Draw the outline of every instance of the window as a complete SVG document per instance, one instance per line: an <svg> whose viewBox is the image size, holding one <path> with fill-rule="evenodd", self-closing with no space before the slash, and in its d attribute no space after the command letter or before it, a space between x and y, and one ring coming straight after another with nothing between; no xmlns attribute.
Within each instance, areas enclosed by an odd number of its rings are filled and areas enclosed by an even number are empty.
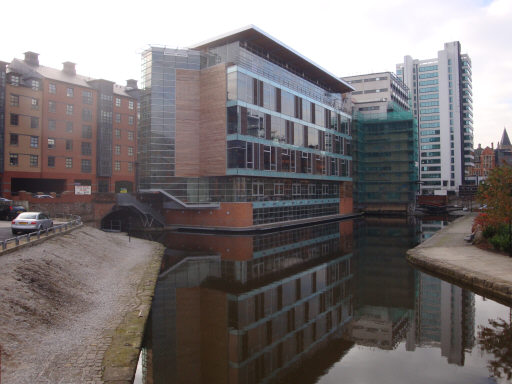
<svg viewBox="0 0 512 384"><path fill-rule="evenodd" d="M253 182L252 187L253 192L252 193L254 197L260 197L264 196L264 183L262 182Z"/></svg>
<svg viewBox="0 0 512 384"><path fill-rule="evenodd" d="M18 154L16 153L11 153L9 156L9 165L14 166L18 166Z"/></svg>
<svg viewBox="0 0 512 384"><path fill-rule="evenodd" d="M92 121L92 111L84 108L82 111L82 120L87 122Z"/></svg>
<svg viewBox="0 0 512 384"><path fill-rule="evenodd" d="M56 144L54 138L48 138L48 149L54 149Z"/></svg>
<svg viewBox="0 0 512 384"><path fill-rule="evenodd" d="M19 115L17 114L12 114L11 112L10 117L10 125L14 126L18 126L19 122Z"/></svg>
<svg viewBox="0 0 512 384"><path fill-rule="evenodd" d="M10 136L10 140L9 144L12 146L17 146L18 144L19 137L18 134L15 134L11 133Z"/></svg>
<svg viewBox="0 0 512 384"><path fill-rule="evenodd" d="M66 124L66 132L70 133L73 132L73 122L67 121Z"/></svg>
<svg viewBox="0 0 512 384"><path fill-rule="evenodd" d="M121 115L118 113L115 114L115 119L116 123L121 123Z"/></svg>
<svg viewBox="0 0 512 384"><path fill-rule="evenodd" d="M134 154L134 148L130 146L128 148L128 156L133 156Z"/></svg>
<svg viewBox="0 0 512 384"><path fill-rule="evenodd" d="M65 142L66 147L66 151L67 149L68 151L73 149L73 140L69 139L68 138Z"/></svg>
<svg viewBox="0 0 512 384"><path fill-rule="evenodd" d="M48 167L55 167L55 157L53 156L49 156L48 159Z"/></svg>
<svg viewBox="0 0 512 384"><path fill-rule="evenodd" d="M128 140L133 141L134 139L134 132L132 131L128 131Z"/></svg>
<svg viewBox="0 0 512 384"><path fill-rule="evenodd" d="M39 118L37 117L31 117L31 127L32 129L36 129L39 128Z"/></svg>
<svg viewBox="0 0 512 384"><path fill-rule="evenodd" d="M128 162L128 172L133 172L133 162Z"/></svg>
<svg viewBox="0 0 512 384"><path fill-rule="evenodd" d="M128 116L128 123L129 125L133 125L134 123L134 117L132 116Z"/></svg>
<svg viewBox="0 0 512 384"><path fill-rule="evenodd" d="M49 101L48 104L48 112L52 113L56 113L56 102L54 101Z"/></svg>
<svg viewBox="0 0 512 384"><path fill-rule="evenodd" d="M37 136L31 136L30 139L30 147L33 148L38 148L39 144L39 137Z"/></svg>
<svg viewBox="0 0 512 384"><path fill-rule="evenodd" d="M69 115L73 115L73 105L69 104L67 104L66 107L66 114Z"/></svg>
<svg viewBox="0 0 512 384"><path fill-rule="evenodd" d="M274 186L274 195L284 195L284 184L282 183L275 183Z"/></svg>
<svg viewBox="0 0 512 384"><path fill-rule="evenodd" d="M73 158L69 157L66 157L65 162L65 167L68 168L72 168L73 164Z"/></svg>
<svg viewBox="0 0 512 384"><path fill-rule="evenodd" d="M50 83L49 86L49 93L52 94L56 94L56 84Z"/></svg>
<svg viewBox="0 0 512 384"><path fill-rule="evenodd" d="M134 104L133 100L129 100L128 105L129 109L132 110L134 109Z"/></svg>
<svg viewBox="0 0 512 384"><path fill-rule="evenodd" d="M18 107L19 105L19 97L20 96L11 94L10 97L10 105Z"/></svg>
<svg viewBox="0 0 512 384"><path fill-rule="evenodd" d="M72 87L68 87L66 93L67 97L74 97L74 89Z"/></svg>
<svg viewBox="0 0 512 384"><path fill-rule="evenodd" d="M118 139L122 138L121 137L121 133L120 129L115 129L115 137Z"/></svg>
<svg viewBox="0 0 512 384"><path fill-rule="evenodd" d="M121 107L121 99L116 97L115 102L116 107Z"/></svg>
<svg viewBox="0 0 512 384"><path fill-rule="evenodd" d="M54 130L56 129L56 120L49 120L48 123L48 129L53 131Z"/></svg>
<svg viewBox="0 0 512 384"><path fill-rule="evenodd" d="M40 82L37 80L32 80L31 82L31 86L32 90L38 91L40 88Z"/></svg>
<svg viewBox="0 0 512 384"><path fill-rule="evenodd" d="M82 133L81 137L84 138L92 138L92 126L88 125L83 125L82 128Z"/></svg>
<svg viewBox="0 0 512 384"><path fill-rule="evenodd" d="M30 155L29 162L30 160L30 167L38 167L38 155Z"/></svg>
<svg viewBox="0 0 512 384"><path fill-rule="evenodd" d="M91 160L87 159L82 159L81 162L81 172L86 173L90 173L92 169L91 164Z"/></svg>
<svg viewBox="0 0 512 384"><path fill-rule="evenodd" d="M312 184L311 184L309 185L308 186L308 195L311 196L316 196L316 185Z"/></svg>
<svg viewBox="0 0 512 384"><path fill-rule="evenodd" d="M301 185L299 184L293 184L292 187L292 195L295 196L300 196L301 194Z"/></svg>
<svg viewBox="0 0 512 384"><path fill-rule="evenodd" d="M81 154L83 155L90 156L92 153L92 144L89 142L81 142Z"/></svg>
<svg viewBox="0 0 512 384"><path fill-rule="evenodd" d="M34 110L38 110L39 108L39 104L38 100L39 99L33 98L31 100L31 108Z"/></svg>
<svg viewBox="0 0 512 384"><path fill-rule="evenodd" d="M119 145L115 145L115 155L120 155L121 153L121 146Z"/></svg>
<svg viewBox="0 0 512 384"><path fill-rule="evenodd" d="M115 161L114 164L114 171L120 171L121 168L120 161Z"/></svg>
<svg viewBox="0 0 512 384"><path fill-rule="evenodd" d="M20 82L20 77L17 75L11 75L11 80L10 82L12 86L19 86Z"/></svg>
<svg viewBox="0 0 512 384"><path fill-rule="evenodd" d="M93 99L92 92L88 91L82 91L82 98L83 104L87 104L90 105L93 103Z"/></svg>

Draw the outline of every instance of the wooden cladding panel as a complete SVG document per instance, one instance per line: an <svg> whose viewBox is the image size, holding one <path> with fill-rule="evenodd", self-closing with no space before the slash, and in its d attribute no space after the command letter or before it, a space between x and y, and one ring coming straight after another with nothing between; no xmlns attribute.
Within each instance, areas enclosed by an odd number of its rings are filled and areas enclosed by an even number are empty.
<svg viewBox="0 0 512 384"><path fill-rule="evenodd" d="M226 105L227 85L225 64L220 64L213 67L202 70L200 76L200 133L199 137L200 145L200 171L202 176L210 176L225 175L227 164L226 132L227 126Z"/></svg>
<svg viewBox="0 0 512 384"><path fill-rule="evenodd" d="M188 70L176 69L176 131L175 154L176 158L175 175L181 177L193 177L200 176L200 160L199 156L200 148L200 72L195 70Z"/></svg>

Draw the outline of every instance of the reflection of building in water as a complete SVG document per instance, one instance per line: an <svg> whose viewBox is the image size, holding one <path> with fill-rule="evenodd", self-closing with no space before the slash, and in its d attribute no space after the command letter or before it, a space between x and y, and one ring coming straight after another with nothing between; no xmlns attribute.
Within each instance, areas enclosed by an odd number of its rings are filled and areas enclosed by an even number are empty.
<svg viewBox="0 0 512 384"><path fill-rule="evenodd" d="M434 277L421 273L419 280L419 293L417 298L415 344L419 346L433 346L440 347L442 356L446 356L450 364L464 365L464 352L471 349L474 344L475 312L474 294L471 292L443 281ZM407 347L414 350L414 342Z"/></svg>
<svg viewBox="0 0 512 384"><path fill-rule="evenodd" d="M438 231L442 229L449 224L449 221L453 220L455 217L443 216L425 216L420 220L421 236L421 242L423 242L434 235Z"/></svg>
<svg viewBox="0 0 512 384"><path fill-rule="evenodd" d="M352 316L352 222L332 223L255 236L210 236L180 233L170 234L166 242L177 250L169 253L172 264L167 262L157 285L144 357L146 383L204 383L250 383L269 382L291 372L318 353L325 354L327 345L333 342L337 343L335 363L351 344L338 340Z"/></svg>
<svg viewBox="0 0 512 384"><path fill-rule="evenodd" d="M378 347L384 349L392 349L405 338L413 318L415 290L415 272L406 261L405 256L406 251L417 243L415 223L401 218L387 218L385 219L371 219L359 222L356 239L354 262L356 271L355 278L356 283L354 320L351 326L351 338L358 344Z"/></svg>

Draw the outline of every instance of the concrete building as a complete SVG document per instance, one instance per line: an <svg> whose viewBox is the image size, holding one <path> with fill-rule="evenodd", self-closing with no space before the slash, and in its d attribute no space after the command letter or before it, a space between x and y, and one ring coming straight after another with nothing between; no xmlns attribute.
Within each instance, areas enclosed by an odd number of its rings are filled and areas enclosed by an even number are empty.
<svg viewBox="0 0 512 384"><path fill-rule="evenodd" d="M384 72L346 77L342 78L355 88L351 96L354 124L354 200L358 209L368 212L410 213L414 211L418 183L418 140L417 123L410 110L409 99L409 89L400 79L390 72Z"/></svg>
<svg viewBox="0 0 512 384"><path fill-rule="evenodd" d="M351 116L343 110L344 94L353 90L351 86L254 26L250 26L210 40L185 50L153 47L143 52L141 119L139 139L140 189L147 192L160 192L163 208L167 210L167 222L171 224L250 228L257 225L273 225L305 219L333 218L352 211L352 195Z"/></svg>
<svg viewBox="0 0 512 384"><path fill-rule="evenodd" d="M135 171L137 128L137 84L131 79L126 87L117 85L110 81L90 78L76 74L75 63L65 62L61 70L39 65L38 53L26 52L24 60L15 59L7 65L5 91L6 98L3 154L2 196L9 197L16 195L21 191L36 193L40 192L73 195L77 192L89 194L97 192L133 192L135 184ZM76 186L85 187L78 192Z"/></svg>
<svg viewBox="0 0 512 384"><path fill-rule="evenodd" d="M437 58L422 60L414 59L410 56L405 56L403 63L397 64L396 68L397 74L411 90L413 111L419 123L420 157L420 186L422 194L433 194L435 190L444 190L448 193L456 193L460 185L464 184L474 160L473 147L472 82L471 61L468 55L461 53L461 46L459 42L451 42L444 45L444 49L438 52Z"/></svg>

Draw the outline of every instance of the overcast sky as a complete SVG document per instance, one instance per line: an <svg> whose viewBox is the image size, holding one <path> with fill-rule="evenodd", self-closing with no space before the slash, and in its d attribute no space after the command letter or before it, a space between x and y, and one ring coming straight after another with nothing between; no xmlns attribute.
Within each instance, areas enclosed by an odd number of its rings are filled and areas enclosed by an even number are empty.
<svg viewBox="0 0 512 384"><path fill-rule="evenodd" d="M337 76L343 76L383 71L395 71L395 66L406 54L418 59L435 58L446 42L459 40L463 51L471 56L473 68L474 130L475 146L481 143L484 147L500 140L504 126L512 135L512 0L383 0L293 1L265 0L240 2L219 0L202 1L178 0L173 1L93 0L27 0L20 3L15 12L11 9L2 20L3 37L0 46L0 60L11 61L14 57L23 58L24 51L34 51L40 54L40 64L60 68L63 61L77 62L77 72L83 75L111 80L124 85L127 78L140 79L140 52L150 45L163 45L183 48L252 23Z"/></svg>

